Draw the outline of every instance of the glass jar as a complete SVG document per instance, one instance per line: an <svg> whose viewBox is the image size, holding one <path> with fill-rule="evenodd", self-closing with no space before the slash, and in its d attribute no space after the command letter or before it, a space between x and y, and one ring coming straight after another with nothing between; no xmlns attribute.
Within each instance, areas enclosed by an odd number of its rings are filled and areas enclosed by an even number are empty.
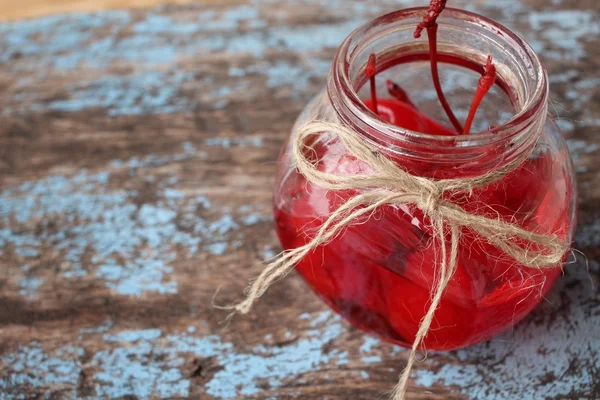
<svg viewBox="0 0 600 400"><path fill-rule="evenodd" d="M461 136L422 134L435 121L423 115L441 119L444 113L437 103L430 79L427 37L415 41L412 34L427 9L415 8L391 13L368 23L351 34L339 48L328 77L327 87L310 102L297 121L291 136L302 125L314 119L340 123L355 130L375 149L414 175L437 179L473 177L501 167L528 152L526 161L499 181L452 200L469 212L501 219L538 233L555 234L570 243L575 229L576 191L572 164L566 144L548 115L548 76L537 55L522 38L494 21L462 10L447 9L439 19L438 50L446 95L459 115L465 117L488 53L492 55L498 72L497 85L487 97L478 116L481 133ZM354 325L389 342L409 347L429 306L435 278L437 246L426 218L420 210L410 206L382 206L374 215L346 228L333 240L313 251L296 266L299 273L325 302ZM423 346L432 350L456 349L489 339L520 321L539 303L561 273L561 266L540 270L524 268L484 240L463 228L456 272L446 290ZM356 193L349 191L327 191L310 183L292 166L289 139L281 154L274 193L274 210L278 235L284 249L289 250L306 244L331 213ZM366 83L365 70L370 53L377 53L379 76L399 79L417 107L425 113L404 118L408 129L392 124L395 110L385 115L386 98L381 99L380 118L363 102ZM341 174L364 172L364 165L346 153L339 141L324 133L309 145L321 171ZM488 128L489 121L498 126Z"/></svg>

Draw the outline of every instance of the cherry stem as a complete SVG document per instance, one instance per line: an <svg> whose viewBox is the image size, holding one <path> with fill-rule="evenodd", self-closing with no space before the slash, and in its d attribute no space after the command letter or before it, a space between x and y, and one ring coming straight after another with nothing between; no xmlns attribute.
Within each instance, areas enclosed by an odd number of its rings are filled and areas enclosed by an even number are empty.
<svg viewBox="0 0 600 400"><path fill-rule="evenodd" d="M458 133L463 132L463 128L453 112L443 92L441 85L439 76L437 50L437 30L438 28L437 19L446 7L447 0L431 0L429 8L423 19L418 25L413 35L416 39L420 38L423 30L427 30L429 45L431 70L433 83L439 100L444 110L450 121Z"/></svg>
<svg viewBox="0 0 600 400"><path fill-rule="evenodd" d="M365 71L365 75L369 78L370 82L370 87L371 97L373 108L375 114L379 115L378 110L378 103L376 85L375 77L376 75L376 56L373 52L369 57Z"/></svg>
<svg viewBox="0 0 600 400"><path fill-rule="evenodd" d="M438 26L435 22L433 25L427 28L430 52L430 60L432 77L434 86L439 100L445 112L453 126L459 133L463 132L462 126L453 112L445 96L442 89L439 75L437 51L437 30Z"/></svg>
<svg viewBox="0 0 600 400"><path fill-rule="evenodd" d="M484 72L480 80L470 109L469 114L464 126L463 134L466 135L470 133L471 127L478 109L482 101L491 88L494 84L497 78L496 69L493 63L492 57L488 56L486 65L484 68Z"/></svg>
<svg viewBox="0 0 600 400"><path fill-rule="evenodd" d="M414 37L417 39L421 37L423 29L429 28L436 24L437 19L442 12L445 8L447 0L431 0L429 8L426 14L423 19L418 25L414 33Z"/></svg>
<svg viewBox="0 0 600 400"><path fill-rule="evenodd" d="M389 94L393 97L401 102L405 103L412 107L416 109L417 108L414 103L413 103L404 89L394 82L390 80L387 80L386 83Z"/></svg>

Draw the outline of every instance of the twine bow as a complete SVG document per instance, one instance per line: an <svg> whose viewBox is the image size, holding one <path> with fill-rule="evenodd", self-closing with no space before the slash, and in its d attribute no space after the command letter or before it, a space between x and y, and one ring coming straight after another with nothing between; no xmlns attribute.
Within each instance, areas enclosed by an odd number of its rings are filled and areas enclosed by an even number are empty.
<svg viewBox="0 0 600 400"><path fill-rule="evenodd" d="M436 310L444 292L456 269L460 234L463 227L473 231L516 261L522 267L537 269L552 268L558 265L569 248L568 244L558 236L535 233L504 221L470 213L445 198L444 194L471 194L474 189L496 182L519 166L529 155L525 154L498 170L489 172L472 178L435 180L412 175L370 147L359 134L341 124L313 121L299 128L292 140L292 160L298 171L312 184L328 190L352 190L358 192L331 214L308 243L295 249L284 252L277 256L249 286L246 299L231 308L242 314L248 313L256 300L277 280L288 274L296 264L312 251L331 240L345 227L365 216L369 216L379 207L386 205L411 205L419 209L429 218L434 237L439 242L440 258L436 273L436 283L431 293L431 305L420 323L406 366L393 393L393 400L403 400L417 350L429 331ZM348 154L365 163L371 169L368 173L341 175L319 171L317 167L318 161L307 158L311 148L307 145L309 137L326 133L338 139L345 147Z"/></svg>

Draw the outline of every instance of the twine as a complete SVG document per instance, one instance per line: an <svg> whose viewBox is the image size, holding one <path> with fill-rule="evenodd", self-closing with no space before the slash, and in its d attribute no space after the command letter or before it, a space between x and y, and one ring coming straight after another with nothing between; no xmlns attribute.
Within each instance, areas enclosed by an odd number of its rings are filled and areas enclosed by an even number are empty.
<svg viewBox="0 0 600 400"><path fill-rule="evenodd" d="M439 242L440 258L436 273L437 281L431 291L431 305L421 321L404 370L392 396L394 400L403 400L417 351L428 332L444 291L456 270L460 233L463 227L473 231L516 261L520 266L539 270L556 267L569 249L569 245L558 236L535 233L499 219L472 214L444 198L445 194L472 194L473 190L496 182L518 167L530 154L524 154L500 169L469 178L435 180L412 175L368 145L358 133L340 124L314 121L301 126L292 138L291 156L294 167L312 184L328 190L353 190L358 192L329 216L312 239L305 245L282 253L276 257L248 287L246 300L229 308L246 315L255 302L274 282L288 274L298 262L311 252L331 240L343 229L364 216L369 216L379 207L386 205L411 205L419 209L429 218L434 237ZM339 140L345 147L348 154L365 163L370 169L369 173L350 175L340 175L319 171L317 167L318 161L306 158L312 149L307 144L311 136L320 136L326 133ZM449 235L449 253L446 247Z"/></svg>

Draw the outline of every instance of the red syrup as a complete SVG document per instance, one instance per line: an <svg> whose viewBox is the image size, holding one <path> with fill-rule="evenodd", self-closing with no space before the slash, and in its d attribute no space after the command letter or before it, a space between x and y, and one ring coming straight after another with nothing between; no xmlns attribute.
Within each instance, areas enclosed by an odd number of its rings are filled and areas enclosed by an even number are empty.
<svg viewBox="0 0 600 400"><path fill-rule="evenodd" d="M413 342L421 320L428 310L440 251L428 226L428 220L416 208L383 206L374 215L348 227L333 240L315 250L298 263L297 270L325 302L354 325L387 341L407 347ZM464 347L489 339L514 325L531 311L541 300L561 273L560 267L538 271L522 267L484 240L463 229L456 272L445 291L430 330L421 346L430 350L448 350ZM470 197L452 200L468 211L504 219L534 231L557 234L566 239L570 228L568 188L570 183L562 168L564 160L554 159L549 152L540 151L500 181L486 187L476 189ZM310 184L299 173L279 177L274 209L278 235L284 249L289 250L305 245L330 214L354 194L350 192L331 192ZM456 131L427 117L406 100L381 98L376 101L378 117L399 126L424 133L443 135L459 135ZM322 171L346 175L365 171L367 167L348 155L338 142L319 141L311 147ZM465 176L451 168L433 170L429 167L406 163L405 167L413 173L431 177L455 178ZM484 73L484 68L463 60L439 54L437 59ZM429 54L414 55L389 62L394 65L419 60L428 60ZM372 100L364 99L366 106L374 110ZM502 82L498 81L498 85L507 92ZM285 198L286 202L278 202L277 198Z"/></svg>

